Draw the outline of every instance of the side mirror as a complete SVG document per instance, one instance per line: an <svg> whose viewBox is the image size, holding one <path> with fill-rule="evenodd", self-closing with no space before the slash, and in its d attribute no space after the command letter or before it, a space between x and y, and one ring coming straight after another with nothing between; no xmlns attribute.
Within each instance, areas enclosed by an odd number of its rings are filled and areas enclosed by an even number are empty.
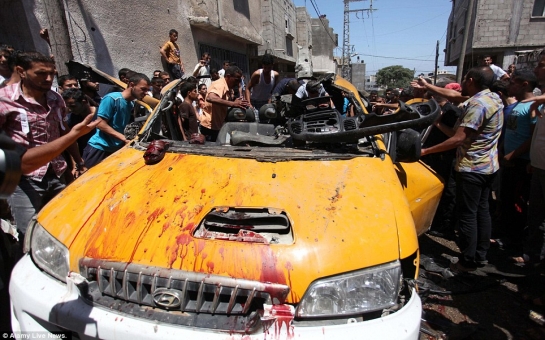
<svg viewBox="0 0 545 340"><path fill-rule="evenodd" d="M395 149L395 157L392 157L394 162L399 162L410 163L419 161L421 154L421 135L416 131L412 129L405 129L397 132L396 144Z"/></svg>

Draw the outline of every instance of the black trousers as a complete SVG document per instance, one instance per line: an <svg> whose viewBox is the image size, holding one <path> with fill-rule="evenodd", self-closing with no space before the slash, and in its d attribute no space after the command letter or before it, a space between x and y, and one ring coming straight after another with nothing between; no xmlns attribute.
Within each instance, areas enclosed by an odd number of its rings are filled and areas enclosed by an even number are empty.
<svg viewBox="0 0 545 340"><path fill-rule="evenodd" d="M467 172L456 172L456 198L458 214L458 219L460 232L459 237L459 245L462 255L459 262L466 267L474 267L476 263L486 261L487 252L490 246L491 226L491 218L489 210L489 197L492 183L496 175L496 173L490 175Z"/></svg>
<svg viewBox="0 0 545 340"><path fill-rule="evenodd" d="M528 204L530 189L531 175L527 171L527 166L530 160L516 159L510 164L502 167L501 180L501 211L502 221L501 225L503 234L507 237L507 242L511 243L515 246L522 246L524 235L524 230L527 224Z"/></svg>

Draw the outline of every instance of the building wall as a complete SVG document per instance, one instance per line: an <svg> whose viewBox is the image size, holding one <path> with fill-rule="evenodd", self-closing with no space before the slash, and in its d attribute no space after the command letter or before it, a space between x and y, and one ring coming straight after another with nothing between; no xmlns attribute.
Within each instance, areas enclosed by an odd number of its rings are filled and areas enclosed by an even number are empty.
<svg viewBox="0 0 545 340"><path fill-rule="evenodd" d="M446 65L455 65L460 56L462 45L464 27L467 8L469 1L467 0L456 0L452 2L453 6L449 19L447 33L448 39L447 48ZM468 50L471 50L471 39L468 39ZM471 28L470 31L471 36L473 31ZM471 23L469 27L472 27Z"/></svg>
<svg viewBox="0 0 545 340"><path fill-rule="evenodd" d="M296 7L296 35L297 46L299 51L298 54L296 70L297 72L297 77L311 77L313 72L312 51L312 22L307 10L306 7Z"/></svg>
<svg viewBox="0 0 545 340"><path fill-rule="evenodd" d="M116 74L120 68L126 67L149 75L153 70L162 68L159 49L168 39L168 32L172 27L179 32L178 44L187 72L192 72L200 57L199 45L203 43L248 55L255 54L255 46L261 43L261 10L259 2L247 0L162 0L159 5L155 2L88 0L43 1L23 0L20 5L17 0L7 0L12 2L9 14L2 10L2 19L9 15L13 18L19 18L22 10L27 19L25 23L19 19L6 22L2 20L2 31L0 39L18 46L23 45L24 49L40 48L43 53L47 49L35 33L41 27L59 27L47 17L48 9L44 8L44 3L55 3L59 6L65 5L65 18L68 31L50 29L53 40L58 35L69 36L74 60L93 65L110 74ZM12 26L17 28L5 32L3 26ZM248 65L238 65L247 69Z"/></svg>
<svg viewBox="0 0 545 340"><path fill-rule="evenodd" d="M498 66L505 68L514 61L516 50L527 50L542 47L545 43L543 36L545 36L545 17L532 17L532 11L535 0L475 0L474 19L469 25L471 33L468 42L468 48L466 52L466 60L469 56L468 66L475 66L482 55L488 54L492 55L495 62ZM469 0L455 0L453 4L453 8L449 21L446 65L456 65L460 55L466 10Z"/></svg>
<svg viewBox="0 0 545 340"><path fill-rule="evenodd" d="M367 77L365 85L365 90L369 92L374 90L377 91L379 90L379 86L376 83L376 75L369 75L371 76Z"/></svg>
<svg viewBox="0 0 545 340"><path fill-rule="evenodd" d="M52 54L57 56L66 55L65 51L70 52L69 40L66 39L66 23L64 20L64 11L58 8L56 1L48 0L37 1L31 0L3 0L0 12L0 42L11 45L17 50L28 51L37 51L46 55ZM50 33L52 47L50 49L46 42L38 36L41 28L48 28ZM61 72L65 72L66 69L62 63L57 60L57 69ZM63 34L55 36L59 32Z"/></svg>
<svg viewBox="0 0 545 340"><path fill-rule="evenodd" d="M333 53L334 48L338 46L338 38L331 27L329 27L329 21L324 18L312 18L312 43L313 69L315 74L328 73L335 73L336 69L336 63L334 62Z"/></svg>
<svg viewBox="0 0 545 340"><path fill-rule="evenodd" d="M365 76L366 69L366 65L367 64L359 62L361 63L352 63L351 66L351 76L352 84L360 91L366 90L365 89L365 85L366 81Z"/></svg>
<svg viewBox="0 0 545 340"><path fill-rule="evenodd" d="M298 51L295 40L297 27L296 22L296 10L292 0L260 0L261 4L261 9L263 32L263 45L258 47L258 54L263 55L267 53L271 54L285 62L295 64Z"/></svg>

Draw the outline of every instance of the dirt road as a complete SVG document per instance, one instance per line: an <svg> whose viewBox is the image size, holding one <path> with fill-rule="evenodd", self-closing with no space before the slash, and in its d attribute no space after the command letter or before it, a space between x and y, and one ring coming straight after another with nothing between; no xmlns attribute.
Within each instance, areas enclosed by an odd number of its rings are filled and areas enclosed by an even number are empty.
<svg viewBox="0 0 545 340"><path fill-rule="evenodd" d="M459 249L454 242L444 238L432 236L426 234L420 237L421 258L420 285L420 293L424 306L424 320L423 325L428 334L422 333L420 339L545 339L545 327L529 319L530 310L545 315L545 307L534 305L526 296L537 297L545 294L545 270L540 267L525 268L516 266L509 261L509 251L496 247L491 247L488 257L490 264L470 274L462 274L451 277L451 272L447 269L452 258L459 256ZM423 267L424 263L428 270Z"/></svg>

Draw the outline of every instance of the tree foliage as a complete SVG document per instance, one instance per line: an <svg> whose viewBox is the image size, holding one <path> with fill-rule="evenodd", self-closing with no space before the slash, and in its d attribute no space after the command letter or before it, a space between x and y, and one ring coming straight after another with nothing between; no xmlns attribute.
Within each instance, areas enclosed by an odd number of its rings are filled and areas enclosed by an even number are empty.
<svg viewBox="0 0 545 340"><path fill-rule="evenodd" d="M400 65L393 65L395 66L390 66L380 69L376 74L377 79L376 82L378 85L385 86L389 88L404 88L409 86L411 81L414 77L414 73L412 69L405 68Z"/></svg>

